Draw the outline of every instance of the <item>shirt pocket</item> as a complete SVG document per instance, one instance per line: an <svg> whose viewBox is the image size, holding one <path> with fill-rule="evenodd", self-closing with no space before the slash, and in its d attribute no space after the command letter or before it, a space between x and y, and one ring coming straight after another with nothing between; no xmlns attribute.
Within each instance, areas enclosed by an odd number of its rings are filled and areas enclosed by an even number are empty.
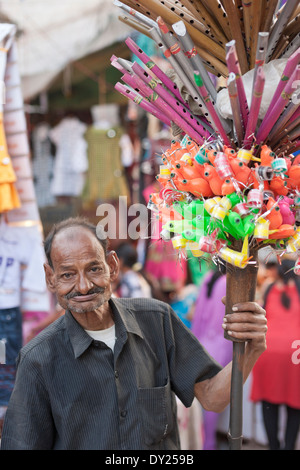
<svg viewBox="0 0 300 470"><path fill-rule="evenodd" d="M152 388L142 388L138 389L138 404L140 415L142 419L143 433L143 439L146 446L150 447L156 445L156 446L163 441L166 436L171 432L174 426L174 415L172 409L172 398L169 380L168 383L164 386Z"/></svg>

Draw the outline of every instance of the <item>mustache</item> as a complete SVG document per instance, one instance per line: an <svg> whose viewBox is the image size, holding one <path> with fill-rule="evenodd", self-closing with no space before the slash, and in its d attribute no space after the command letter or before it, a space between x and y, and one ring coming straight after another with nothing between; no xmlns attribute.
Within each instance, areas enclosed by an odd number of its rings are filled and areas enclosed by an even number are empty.
<svg viewBox="0 0 300 470"><path fill-rule="evenodd" d="M68 300L74 297L77 297L85 295L89 295L97 293L101 293L102 295L105 291L105 288L100 287L96 287L87 292L88 293L83 294L79 292L73 292L65 295L65 298Z"/></svg>

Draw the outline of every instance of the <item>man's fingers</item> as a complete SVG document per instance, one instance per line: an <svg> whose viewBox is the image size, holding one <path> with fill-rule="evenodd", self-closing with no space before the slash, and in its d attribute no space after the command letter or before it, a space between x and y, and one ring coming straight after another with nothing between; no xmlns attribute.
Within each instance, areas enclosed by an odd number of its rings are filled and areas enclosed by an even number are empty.
<svg viewBox="0 0 300 470"><path fill-rule="evenodd" d="M265 315L265 311L258 303L254 302L245 302L241 303L238 303L233 305L232 310L234 312L249 312L257 314L261 314Z"/></svg>

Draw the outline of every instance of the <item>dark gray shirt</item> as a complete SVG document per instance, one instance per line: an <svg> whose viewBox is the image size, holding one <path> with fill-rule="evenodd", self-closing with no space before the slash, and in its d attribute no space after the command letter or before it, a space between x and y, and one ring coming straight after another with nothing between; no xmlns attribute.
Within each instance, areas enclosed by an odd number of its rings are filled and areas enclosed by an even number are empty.
<svg viewBox="0 0 300 470"><path fill-rule="evenodd" d="M102 449L117 450L166 449L180 449L176 415L175 393L185 406L190 407L194 397L194 383L214 376L221 368L207 353L168 305L151 299L114 299L110 302L113 312L116 331L116 340L114 352L103 343L92 339L76 321L70 312L59 318L25 346L19 355L16 381L5 419L1 445L1 449L40 449L97 450Z"/></svg>

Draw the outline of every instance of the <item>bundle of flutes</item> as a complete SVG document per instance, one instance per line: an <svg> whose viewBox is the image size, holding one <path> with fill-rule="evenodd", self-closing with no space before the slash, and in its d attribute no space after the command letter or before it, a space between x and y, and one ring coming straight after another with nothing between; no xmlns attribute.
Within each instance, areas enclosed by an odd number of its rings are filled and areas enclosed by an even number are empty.
<svg viewBox="0 0 300 470"><path fill-rule="evenodd" d="M230 0L190 1L179 2L172 0L162 1L154 0L114 2L127 15L119 18L153 40L157 47L169 63L177 79L171 78L129 37L125 42L129 48L141 61L145 67L113 56L111 60L113 65L123 72L122 83L116 83L116 89L168 125L172 124L200 144L214 143L230 145L234 148L252 149L256 155L263 144L269 145L280 155L295 153L300 147L299 131L300 73L300 41L299 22L300 8L297 0L289 0L279 9L279 2L270 0L247 2ZM283 71L265 115L261 119L260 114L262 98L269 81L265 73L265 66L273 61L285 62ZM225 76L231 111L232 119L224 119L217 103L218 93L213 76ZM247 100L243 77L248 72L253 73L251 98ZM179 88L179 84L183 84L185 95Z"/></svg>

